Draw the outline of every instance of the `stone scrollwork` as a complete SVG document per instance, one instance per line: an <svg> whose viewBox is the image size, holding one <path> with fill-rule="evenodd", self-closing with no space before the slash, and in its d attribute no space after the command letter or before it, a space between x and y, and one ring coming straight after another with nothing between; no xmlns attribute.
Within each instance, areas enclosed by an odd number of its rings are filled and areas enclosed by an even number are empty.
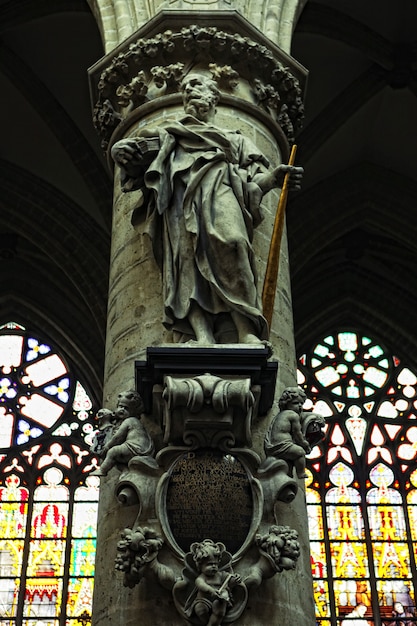
<svg viewBox="0 0 417 626"><path fill-rule="evenodd" d="M251 389L251 383L249 378L222 378L209 374L205 374L194 378L186 378L167 376L163 393L164 407L164 441L189 445L194 439L201 447L214 445L228 451L231 445L249 445L251 441L251 422L257 389Z"/></svg>
<svg viewBox="0 0 417 626"><path fill-rule="evenodd" d="M166 469L159 482L156 497L156 511L169 547L182 559L194 537L208 535L211 530L222 534L235 558L247 549L260 523L262 512L262 496L259 483L253 475L261 460L250 448L252 418L259 399L260 389L246 376L217 376L207 373L195 377L165 376L161 398L164 442L168 445L157 453L157 462ZM236 511L243 510L248 511L243 520ZM221 492L224 500L220 499Z"/></svg>
<svg viewBox="0 0 417 626"><path fill-rule="evenodd" d="M249 590L260 586L263 581L285 570L295 569L300 553L297 532L289 527L273 525L266 534L257 534L254 544L258 552L258 560L252 565L240 564L239 571L234 569L232 557L223 543L207 539L192 543L189 550L182 559L182 571L180 576L174 568L159 561L158 556L164 544L162 537L151 528L138 526L133 529L125 528L117 545L117 555L115 561L115 569L124 573L124 585L132 588L145 577L153 577L165 588L172 591L173 599L178 613L189 623L198 625L215 626L225 623L232 623L240 617L246 608Z"/></svg>

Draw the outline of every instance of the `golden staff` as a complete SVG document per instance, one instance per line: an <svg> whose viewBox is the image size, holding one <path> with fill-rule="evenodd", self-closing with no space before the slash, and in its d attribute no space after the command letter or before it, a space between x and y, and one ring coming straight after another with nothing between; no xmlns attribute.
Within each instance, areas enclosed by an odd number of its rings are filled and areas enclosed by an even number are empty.
<svg viewBox="0 0 417 626"><path fill-rule="evenodd" d="M263 313L268 323L269 327L271 327L278 275L280 253L281 243L284 225L285 210L287 201L289 175L288 171L285 175L277 208L271 240L262 293L262 299ZM297 146L294 144L291 150L288 165L294 165Z"/></svg>

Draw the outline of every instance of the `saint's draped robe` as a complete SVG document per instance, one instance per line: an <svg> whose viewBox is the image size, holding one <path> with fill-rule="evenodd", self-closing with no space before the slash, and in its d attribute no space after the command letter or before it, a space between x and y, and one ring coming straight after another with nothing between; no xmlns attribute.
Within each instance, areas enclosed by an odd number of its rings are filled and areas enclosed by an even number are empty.
<svg viewBox="0 0 417 626"><path fill-rule="evenodd" d="M163 273L164 299L164 324L188 337L193 335L187 317L193 300L212 318L215 331L217 319L224 319L224 315L236 311L251 320L260 339L268 339L268 330L257 292L257 274L252 246L253 232L262 219L260 206L262 191L253 180L254 175L268 170L269 163L256 147L239 133L216 128L191 116L186 117L145 134L159 137L159 149L143 176L135 180L122 173L122 181L125 191L141 187L144 195L144 205L141 210L146 210L146 230L152 239L154 253Z"/></svg>

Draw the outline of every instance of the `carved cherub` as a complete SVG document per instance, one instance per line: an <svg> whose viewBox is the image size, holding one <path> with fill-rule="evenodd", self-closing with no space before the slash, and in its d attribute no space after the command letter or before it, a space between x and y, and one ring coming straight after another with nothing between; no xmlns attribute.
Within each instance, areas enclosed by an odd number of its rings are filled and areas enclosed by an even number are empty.
<svg viewBox="0 0 417 626"><path fill-rule="evenodd" d="M306 395L300 387L288 387L283 393L279 401L279 412L275 417L271 425L265 441L265 449L267 456L271 456L288 461L294 464L298 478L306 478L307 475L305 471L306 467L305 455L311 451L310 445L303 433L301 419L303 405L306 399Z"/></svg>
<svg viewBox="0 0 417 626"><path fill-rule="evenodd" d="M93 475L106 476L110 470L117 464L127 465L130 460L136 456L148 456L153 454L154 448L153 442L151 438L140 421L140 416L143 409L143 403L139 394L133 390L129 390L119 394L117 406L114 415L119 424L115 426L110 439L106 440L100 455L104 459L99 469L92 472Z"/></svg>
<svg viewBox="0 0 417 626"><path fill-rule="evenodd" d="M206 626L218 626L224 622L232 622L243 612L247 599L247 591L238 574L234 573L231 567L231 555L227 552L223 543L206 539L201 542L196 542L191 545L190 552L186 555L185 560L187 567L184 571L184 578L174 586L174 599L177 607L187 620L194 624L200 624ZM185 598L185 602L181 602L183 595L188 590L192 591Z"/></svg>

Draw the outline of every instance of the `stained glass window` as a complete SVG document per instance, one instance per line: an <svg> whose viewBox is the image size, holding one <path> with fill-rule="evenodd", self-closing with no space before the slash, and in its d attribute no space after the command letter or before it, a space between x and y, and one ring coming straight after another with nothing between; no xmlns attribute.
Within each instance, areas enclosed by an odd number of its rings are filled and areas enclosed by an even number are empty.
<svg viewBox="0 0 417 626"><path fill-rule="evenodd" d="M326 439L314 448L308 457L308 477L306 487L317 625L328 626L357 624L347 617L360 603L366 606L365 621L360 623L378 626L402 622L393 620L393 610L403 607L408 615L406 625L416 623L417 557L417 376L403 359L393 355L374 338L349 329L323 337L299 358L299 383L310 397L305 406L326 417Z"/></svg>
<svg viewBox="0 0 417 626"><path fill-rule="evenodd" d="M75 626L90 624L93 585L99 478L88 476L95 462L89 451L94 432L93 407L89 394L63 356L48 341L35 336L16 323L10 323L0 328L0 626Z"/></svg>

